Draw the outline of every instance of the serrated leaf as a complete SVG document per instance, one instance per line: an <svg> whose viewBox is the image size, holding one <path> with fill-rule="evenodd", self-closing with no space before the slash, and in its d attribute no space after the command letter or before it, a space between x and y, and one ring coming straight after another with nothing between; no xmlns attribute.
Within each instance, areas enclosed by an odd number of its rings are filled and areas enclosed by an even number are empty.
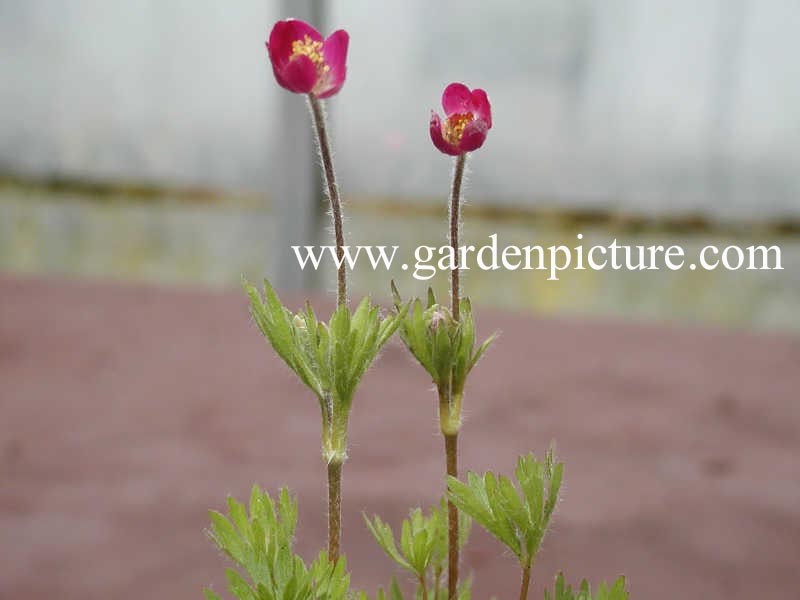
<svg viewBox="0 0 800 600"><path fill-rule="evenodd" d="M212 524L210 533L213 540L241 565L252 583L237 571L230 569L226 572L231 593L243 600L346 600L350 598L349 575L346 571L344 556L335 566L329 562L326 554L322 552L309 571L301 557L294 553L292 546L298 507L286 488L282 489L277 504L256 486L252 487L248 511L243 504L233 499L228 500L229 516L210 510Z"/></svg>
<svg viewBox="0 0 800 600"><path fill-rule="evenodd" d="M219 548L228 554L237 563L242 564L244 560L243 545L235 529L225 516L216 511L208 511L212 522L212 527L210 533L213 540Z"/></svg>
<svg viewBox="0 0 800 600"><path fill-rule="evenodd" d="M556 504L563 476L563 463L559 463L554 466L552 476L549 487L548 498L545 507L545 519L548 520L552 514Z"/></svg>
<svg viewBox="0 0 800 600"><path fill-rule="evenodd" d="M383 522L376 514L371 521L365 514L363 517L368 529L374 538L387 555L392 560L400 566L410 571L413 571L413 567L404 556L397 548L393 534L390 526Z"/></svg>
<svg viewBox="0 0 800 600"><path fill-rule="evenodd" d="M530 454L518 459L515 473L519 490L509 478L503 476L497 477L490 471L481 476L468 471L466 484L452 477L448 478L448 496L459 509L471 517L515 554L523 567L530 567L539 548L556 501L564 468L561 463L548 468ZM545 499L545 489L549 490Z"/></svg>
<svg viewBox="0 0 800 600"><path fill-rule="evenodd" d="M576 592L573 592L572 587L566 584L562 573L559 573L556 578L554 586L554 595L551 596L550 592L546 589L544 595L546 600L627 600L628 594L625 588L625 581L624 577L619 577L610 588L605 582L601 582L593 594L592 589L587 580L582 580Z"/></svg>
<svg viewBox="0 0 800 600"><path fill-rule="evenodd" d="M228 499L229 513L232 521L243 540L248 543L252 543L252 533L245 505L237 501L233 497L229 496Z"/></svg>

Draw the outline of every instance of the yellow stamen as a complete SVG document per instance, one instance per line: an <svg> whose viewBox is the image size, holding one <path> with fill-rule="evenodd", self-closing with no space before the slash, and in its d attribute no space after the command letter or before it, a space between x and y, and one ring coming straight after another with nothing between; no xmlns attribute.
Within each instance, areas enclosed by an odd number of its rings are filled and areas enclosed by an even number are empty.
<svg viewBox="0 0 800 600"><path fill-rule="evenodd" d="M460 113L452 115L444 122L443 129L443 136L447 142L453 145L456 145L460 143L465 128L474 118L473 113L469 112L467 113Z"/></svg>
<svg viewBox="0 0 800 600"><path fill-rule="evenodd" d="M303 40L296 40L292 42L292 54L289 60L302 56L307 56L315 66L318 73L323 74L328 72L331 68L325 63L322 51L323 41L313 41L309 35L305 35Z"/></svg>

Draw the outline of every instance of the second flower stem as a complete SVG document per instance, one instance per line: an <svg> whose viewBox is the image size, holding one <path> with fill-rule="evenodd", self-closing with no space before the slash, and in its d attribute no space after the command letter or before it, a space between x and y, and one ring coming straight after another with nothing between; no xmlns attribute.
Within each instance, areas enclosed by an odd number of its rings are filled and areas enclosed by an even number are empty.
<svg viewBox="0 0 800 600"><path fill-rule="evenodd" d="M460 211L460 204L461 188L466 162L466 152L456 157L453 175L449 208L450 212L450 244L454 259L451 274L451 291L452 313L453 319L458 320L460 316L459 245ZM457 507L448 500L448 600L455 600L457 596L459 559L459 520ZM458 434L456 429L456 433L444 433L445 443L447 475L458 478ZM451 395L452 391L448 389L448 418L452 416L453 405Z"/></svg>
<svg viewBox="0 0 800 600"><path fill-rule="evenodd" d="M448 600L454 600L457 595L459 559L459 523L458 508L448 499ZM458 478L458 433L444 434L445 444L447 475Z"/></svg>
<svg viewBox="0 0 800 600"><path fill-rule="evenodd" d="M330 462L327 467L328 483L328 507L329 511L328 520L328 553L329 559L333 564L338 561L340 550L341 522L341 482L342 462Z"/></svg>
<svg viewBox="0 0 800 600"><path fill-rule="evenodd" d="M451 189L450 208L450 243L454 256L454 267L451 271L451 289L452 315L455 320L458 320L460 316L460 310L459 306L460 298L460 291L459 272L460 268L459 259L459 238L460 216L460 202L461 188L465 167L466 157L466 153L462 153L456 158Z"/></svg>
<svg viewBox="0 0 800 600"><path fill-rule="evenodd" d="M327 186L336 241L336 248L339 264L338 271L337 302L339 306L347 304L347 284L346 265L344 259L344 238L341 205L327 129L325 114L321 101L312 94L308 94L309 102L313 118L320 155Z"/></svg>

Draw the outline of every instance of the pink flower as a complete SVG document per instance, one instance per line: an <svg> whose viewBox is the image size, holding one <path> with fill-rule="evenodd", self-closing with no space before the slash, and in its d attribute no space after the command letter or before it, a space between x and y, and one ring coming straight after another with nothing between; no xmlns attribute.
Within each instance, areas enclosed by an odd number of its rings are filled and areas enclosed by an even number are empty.
<svg viewBox="0 0 800 600"><path fill-rule="evenodd" d="M326 98L338 92L344 83L346 74L346 57L349 39L347 32L343 30L336 31L324 40L318 31L308 24L300 20L290 19L277 22L270 33L267 47L274 74L279 85L294 93L311 94L319 98Z"/></svg>
<svg viewBox="0 0 800 600"><path fill-rule="evenodd" d="M435 146L443 153L455 156L478 149L483 145L488 132L492 125L491 116L491 109L488 97L485 91L481 89L476 89L472 91L462 83L450 83L443 92L442 101L446 119L442 121L438 114L432 110L430 124L430 135Z"/></svg>

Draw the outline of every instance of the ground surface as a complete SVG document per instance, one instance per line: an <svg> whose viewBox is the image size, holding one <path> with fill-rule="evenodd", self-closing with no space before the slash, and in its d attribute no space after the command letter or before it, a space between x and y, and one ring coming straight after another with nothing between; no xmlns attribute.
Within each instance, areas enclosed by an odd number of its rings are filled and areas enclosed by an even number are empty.
<svg viewBox="0 0 800 600"><path fill-rule="evenodd" d="M0 283L0 599L199 599L202 585L222 586L223 561L203 535L208 507L222 508L226 492L244 497L254 480L271 491L286 483L299 495L301 515L298 549L308 557L324 540L323 468L318 451L319 417L315 402L274 357L248 320L242 293L209 293L4 277ZM634 598L728 600L796 597L800 588L800 413L800 339L610 323L549 321L481 313L479 324L484 333L500 328L502 337L473 375L466 400L467 421L462 434L462 466L478 471L493 466L509 472L517 454L532 449L542 452L554 437L567 467L563 499L535 570L535 599L559 568L570 578L628 575ZM344 473L344 544L356 583L372 590L394 571L370 540L360 521L360 511L378 512L395 524L410 505L432 502L441 482L442 461L430 383L399 346L392 345L369 374L355 400L351 426L351 456ZM464 559L476 576L475 598L515 598L518 575L512 560L487 535L476 533Z"/></svg>

